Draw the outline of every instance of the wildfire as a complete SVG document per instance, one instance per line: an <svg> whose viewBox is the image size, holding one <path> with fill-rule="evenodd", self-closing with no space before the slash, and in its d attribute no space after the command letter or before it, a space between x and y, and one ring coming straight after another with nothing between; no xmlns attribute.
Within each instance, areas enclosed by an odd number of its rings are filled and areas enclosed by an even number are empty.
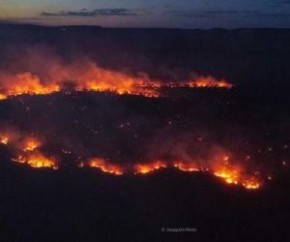
<svg viewBox="0 0 290 242"><path fill-rule="evenodd" d="M186 163L182 161L178 161L174 162L173 166L181 171L188 172L197 172L201 171L200 167L197 164L193 163Z"/></svg>
<svg viewBox="0 0 290 242"><path fill-rule="evenodd" d="M33 151L37 149L41 144L41 142L35 138L29 138L25 141L23 149L24 153L25 152Z"/></svg>
<svg viewBox="0 0 290 242"><path fill-rule="evenodd" d="M0 143L4 145L7 145L9 141L9 137L7 136L0 136Z"/></svg>
<svg viewBox="0 0 290 242"><path fill-rule="evenodd" d="M107 162L103 159L99 158L94 158L89 161L88 166L90 167L99 169L104 172L107 173L120 176L121 175L123 175L123 168L120 166L111 164Z"/></svg>
<svg viewBox="0 0 290 242"><path fill-rule="evenodd" d="M4 100L7 99L7 95L6 95L2 93L0 93L0 100Z"/></svg>
<svg viewBox="0 0 290 242"><path fill-rule="evenodd" d="M26 164L33 168L51 168L55 170L58 169L58 168L57 164L55 160L44 155L39 152L34 152L36 153L32 153L21 155L19 155L14 161L24 164Z"/></svg>
<svg viewBox="0 0 290 242"><path fill-rule="evenodd" d="M242 186L243 186L247 189L257 189L261 187L261 183L258 179L254 177L250 177L250 178L244 180L242 184Z"/></svg>
<svg viewBox="0 0 290 242"><path fill-rule="evenodd" d="M69 84L70 91L77 91L81 92L85 91L100 92L111 92L120 95L126 94L135 95L140 95L146 97L158 97L162 95L162 88L176 88L180 87L195 88L231 88L234 86L225 80L218 80L210 76L201 76L192 80L180 82L169 82L165 80L151 80L148 76L144 75L135 76L116 71L108 70L99 67L92 63L90 63L76 69L76 68L61 66L54 71L47 80L43 80L40 76L27 72L14 75L7 75L6 80L0 82L0 101L11 97L27 94L28 95L45 95L63 91L66 92Z"/></svg>
<svg viewBox="0 0 290 242"><path fill-rule="evenodd" d="M214 172L214 175L223 179L226 183L231 184L235 184L235 185L239 184L239 174L237 170L234 170L225 169L218 171Z"/></svg>
<svg viewBox="0 0 290 242"><path fill-rule="evenodd" d="M159 89L160 87L161 86L156 83L146 82L140 79L126 78L128 79L121 79L119 83L106 82L106 80L102 81L99 81L93 80L82 83L78 83L76 89L76 91L87 91L106 92L110 92L121 95L127 94L134 95L141 95L147 97L159 97L158 87Z"/></svg>
<svg viewBox="0 0 290 242"><path fill-rule="evenodd" d="M174 161L164 160L154 160L142 163L132 163L124 165L114 163L100 157L94 157L80 163L78 167L88 167L98 169L105 173L120 176L126 174L147 175L159 170L172 167L183 172L202 172L211 174L219 178L227 184L242 186L247 189L259 189L262 185L261 173L257 170L252 174L246 171L246 167L241 163L235 160L231 155L219 150L213 153L208 160L204 160L199 162L187 161L180 159ZM45 168L58 169L58 162L53 158L42 153L42 151L45 147L41 140L37 137L26 136L25 134L14 129L8 129L1 132L0 139L0 143L6 146L13 151L15 155L13 160L22 164L26 164L33 168ZM267 174L268 181L273 178L268 174Z"/></svg>
<svg viewBox="0 0 290 242"><path fill-rule="evenodd" d="M163 168L167 168L167 164L165 162L157 160L158 161L156 161L149 163L138 164L134 165L134 174L146 174L151 173L158 170Z"/></svg>
<svg viewBox="0 0 290 242"><path fill-rule="evenodd" d="M7 145L12 150L16 153L14 158L12 160L19 163L26 164L33 168L47 168L58 169L57 163L55 159L49 157L43 154L39 150L40 146L42 145L39 139L35 137L26 137L23 133L13 129L9 129L4 131L4 135L0 135L0 140L1 144Z"/></svg>
<svg viewBox="0 0 290 242"><path fill-rule="evenodd" d="M9 87L3 88L4 89L0 94L0 99L4 99L11 96L17 96L26 94L33 95L40 95L49 94L60 91L60 87L59 85L54 83L46 84L41 83L40 79L37 76L30 73L22 73L22 74L15 75L17 76L9 83Z"/></svg>
<svg viewBox="0 0 290 242"><path fill-rule="evenodd" d="M163 84L164 86L162 87L175 88L183 87L192 88L200 88L198 89L207 88L222 88L229 89L233 88L233 84L230 83L225 80L218 80L215 78L211 76L200 76L200 77L186 81L178 82L171 82L167 84Z"/></svg>
<svg viewBox="0 0 290 242"><path fill-rule="evenodd" d="M217 177L221 178L222 179L228 184L240 185L246 188L247 189L257 189L261 187L261 183L258 178L254 176L250 176L246 175L241 166L240 166L236 164L231 164L229 156L225 156L221 161L222 162L213 165L213 174Z"/></svg>
<svg viewBox="0 0 290 242"><path fill-rule="evenodd" d="M219 81L214 78L210 76L205 76L207 77L202 76L201 77L195 80L192 80L188 82L188 86L192 88L225 88L230 89L234 86L232 84L224 80L219 80Z"/></svg>

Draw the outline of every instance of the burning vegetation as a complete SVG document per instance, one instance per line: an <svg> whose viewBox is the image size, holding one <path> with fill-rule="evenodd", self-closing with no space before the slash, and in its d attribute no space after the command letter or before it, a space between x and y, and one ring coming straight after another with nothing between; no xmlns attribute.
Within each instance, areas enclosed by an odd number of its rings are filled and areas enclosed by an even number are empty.
<svg viewBox="0 0 290 242"><path fill-rule="evenodd" d="M13 155L10 160L38 169L42 168L58 170L62 164L62 158L58 152L53 152L46 147L52 147L56 150L62 150L64 155L73 155L78 158L74 162L79 167L97 169L107 174L119 176L129 175L144 176L167 169L171 169L189 173L207 173L219 179L228 185L241 186L247 189L259 189L268 177L272 177L270 173L265 174L257 167L253 168L252 163L242 161L234 155L230 155L226 148L221 152L212 152L207 144L200 150L207 150L199 157L192 154L201 152L196 147L188 154L177 147L169 145L161 155L155 154L148 159L147 153L152 153L149 147L140 159L131 159L128 153L127 162L120 162L116 159L90 152L86 145L80 144L82 153L72 152L67 149L67 142L63 145L65 138L56 136L56 145L50 139L43 139L44 135L30 133L13 129L9 129L0 131L0 145L9 150ZM144 74L133 75L119 71L104 69L89 61L81 61L64 65L59 59L53 59L45 72L38 71L37 61L30 66L36 65L35 70L29 70L25 72L7 73L0 73L0 101L22 95L46 95L61 92L69 94L73 92L79 93L88 92L108 92L118 95L140 95L145 99L155 97L154 101L165 94L164 89L174 90L179 88L198 89L210 88L217 89L232 89L234 85L223 79L217 79L211 76L195 76L182 81L170 81L153 79ZM142 129L138 134L137 129L131 128L131 122L127 121L121 123L117 119L118 127L116 131L122 139L129 133L137 141L140 133L146 136ZM93 128L93 122L87 117L84 119L90 123L85 125L85 129L90 130L90 134L98 136L101 132L106 137L104 130L105 122L98 124L98 128ZM173 119L180 124L183 130L187 130L189 125L190 119L181 119L180 114L176 114ZM166 126L175 126L169 118L166 122ZM75 126L81 122L76 118L71 125ZM25 109L25 113L29 113L31 107L23 105ZM88 108L84 104L81 108L82 112ZM181 144L181 140L174 140L175 144ZM24 104L21 97L19 103ZM186 145L193 141L187 140ZM147 123L143 119L140 123ZM288 163L284 162L283 167ZM120 112L119 108L116 113Z"/></svg>
<svg viewBox="0 0 290 242"><path fill-rule="evenodd" d="M241 172L242 168L237 166L227 165L223 165L223 160L217 160L213 163L209 162L205 162L209 164L207 167L198 167L197 163L191 162L185 162L179 161L175 163L158 160L145 163L138 163L131 165L125 165L123 166L108 162L101 158L90 159L87 163L81 163L79 167L85 167L85 166L98 169L103 172L119 176L128 174L141 175L147 175L152 173L163 169L170 168L177 169L182 172L197 172L208 173L219 178L227 184L232 185L242 186L247 189L256 189L260 188L262 184L262 180L258 175L254 174L248 174Z"/></svg>
<svg viewBox="0 0 290 242"><path fill-rule="evenodd" d="M263 179L258 171L246 172L246 167L244 167L242 162L238 162L224 152L218 151L206 160L201 162L187 161L180 159L173 161L159 160L161 159L145 162L132 162L124 164L119 164L115 162L111 162L101 157L96 157L85 160L79 163L77 167L84 168L92 168L111 175L121 176L126 175L147 175L165 169L176 169L182 172L197 173L207 173L217 177L229 185L242 186L247 189L259 189L262 185ZM59 162L53 156L45 155L42 151L45 146L41 139L34 136L28 136L28 137L21 132L14 131L8 135L8 131L1 132L1 144L11 150L14 155L11 160L18 163L27 165L33 168L40 169L40 168L57 170ZM9 140L9 136L15 138Z"/></svg>
<svg viewBox="0 0 290 242"><path fill-rule="evenodd" d="M30 167L39 169L40 168L50 168L56 170L58 169L58 167L55 160L46 156L43 154L37 151L38 152L24 153L13 159L16 162L29 165Z"/></svg>
<svg viewBox="0 0 290 242"><path fill-rule="evenodd" d="M168 167L166 163L166 162L158 160L157 161L146 163L139 163L135 165L134 166L134 174L148 174L161 169L163 168L167 168Z"/></svg>
<svg viewBox="0 0 290 242"><path fill-rule="evenodd" d="M182 81L169 82L164 80L152 80L146 74L132 75L116 71L104 69L91 62L85 62L75 66L65 66L60 64L55 68L42 75L38 75L28 72L13 74L0 73L0 100L22 95L46 95L58 92L70 92L74 91L79 92L83 92L87 91L94 92L109 92L121 95L125 94L130 95L138 95L150 98L162 96L162 90L176 88L225 88L229 89L233 87L232 84L224 80L219 80L209 76L196 76L195 78Z"/></svg>
<svg viewBox="0 0 290 242"><path fill-rule="evenodd" d="M123 171L124 172L122 167L117 165L114 165L110 163L105 161L104 159L100 158L92 158L88 163L88 167L100 169L102 172L111 174L116 175L123 175Z"/></svg>
<svg viewBox="0 0 290 242"><path fill-rule="evenodd" d="M57 163L55 159L48 156L42 153L41 148L43 144L40 139L36 137L31 135L26 136L22 132L16 131L14 128L9 130L5 130L4 132L0 132L1 144L9 149L15 155L11 159L12 161L27 165L33 168L47 168L58 169Z"/></svg>

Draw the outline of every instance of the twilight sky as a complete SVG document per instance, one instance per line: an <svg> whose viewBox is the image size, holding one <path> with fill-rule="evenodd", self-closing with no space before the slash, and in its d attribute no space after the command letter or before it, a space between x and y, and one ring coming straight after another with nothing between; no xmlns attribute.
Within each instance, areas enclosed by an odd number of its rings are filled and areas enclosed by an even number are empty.
<svg viewBox="0 0 290 242"><path fill-rule="evenodd" d="M37 23L49 25L99 25L107 27L158 27L181 28L206 28L223 27L227 28L250 27L269 27L290 28L290 0L148 0L144 1L140 0L24 0L0 0L0 22L12 21L20 22Z"/></svg>

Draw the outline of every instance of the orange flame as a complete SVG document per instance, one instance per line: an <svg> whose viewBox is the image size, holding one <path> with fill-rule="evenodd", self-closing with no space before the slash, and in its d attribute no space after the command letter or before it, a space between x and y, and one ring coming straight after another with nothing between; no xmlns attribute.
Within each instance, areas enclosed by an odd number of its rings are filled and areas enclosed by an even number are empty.
<svg viewBox="0 0 290 242"><path fill-rule="evenodd" d="M0 136L0 143L4 145L7 145L9 141L9 137L7 136Z"/></svg>
<svg viewBox="0 0 290 242"><path fill-rule="evenodd" d="M33 151L37 149L41 144L41 142L35 138L34 138L31 137L27 139L24 144L23 151L26 152Z"/></svg>
<svg viewBox="0 0 290 242"><path fill-rule="evenodd" d="M26 94L29 95L44 95L62 91L66 91L66 84L68 83L72 85L71 90L77 91L110 92L121 95L125 94L136 95L141 95L145 97L160 97L163 88L176 88L180 87L197 88L231 88L234 86L225 80L218 80L210 76L204 76L191 80L183 82L173 82L169 83L165 81L155 80L149 79L146 75L140 76L132 76L120 72L103 69L91 63L85 68L80 68L80 70L73 70L69 68L62 67L51 76L52 80L43 82L40 77L28 72L18 74L14 76L9 76L7 81L0 84L0 100L3 100L7 98ZM72 80L69 82L66 80Z"/></svg>
<svg viewBox="0 0 290 242"><path fill-rule="evenodd" d="M16 131L16 130L9 128L7 128L3 130L0 130L0 143L3 145L9 145L17 143L17 141L19 137L19 132Z"/></svg>
<svg viewBox="0 0 290 242"><path fill-rule="evenodd" d="M197 164L193 163L186 163L182 161L178 161L174 162L173 166L181 171L186 172L197 172L201 171L200 167Z"/></svg>
<svg viewBox="0 0 290 242"><path fill-rule="evenodd" d="M5 99L9 96L16 96L26 94L34 95L38 95L51 94L51 93L60 91L60 86L56 84L53 83L49 84L42 84L40 80L37 76L33 75L30 73L22 73L24 74L20 74L16 75L15 79L9 83L9 87L4 89L4 92L1 93L1 99Z"/></svg>
<svg viewBox="0 0 290 242"><path fill-rule="evenodd" d="M134 165L134 174L146 174L151 173L158 170L163 168L167 168L167 164L165 162L159 160L149 163L138 164Z"/></svg>
<svg viewBox="0 0 290 242"><path fill-rule="evenodd" d="M26 164L33 168L51 168L55 170L59 168L58 167L57 164L55 160L51 158L49 158L39 152L34 152L36 153L31 153L23 155L18 156L14 161L24 164Z"/></svg>
<svg viewBox="0 0 290 242"><path fill-rule="evenodd" d="M192 88L226 88L230 89L234 86L232 84L224 80L221 80L219 81L214 78L210 76L201 76L201 77L195 80L192 80L188 82L188 86Z"/></svg>
<svg viewBox="0 0 290 242"><path fill-rule="evenodd" d="M107 162L103 159L99 158L94 158L89 161L88 165L93 168L97 168L106 173L112 174L115 175L123 175L123 171L122 167L118 166L119 165L114 165ZM81 166L83 166L82 164Z"/></svg>
<svg viewBox="0 0 290 242"><path fill-rule="evenodd" d="M249 178L239 173L240 172L234 169L233 170L229 169L225 169L218 171L214 172L214 175L223 179L226 183L230 184L241 185L245 188L248 189L257 189L261 187L261 181L257 178L253 176Z"/></svg>
<svg viewBox="0 0 290 242"><path fill-rule="evenodd" d="M222 88L229 89L233 88L233 84L230 83L225 80L221 79L222 80L217 80L217 79L211 76L200 76L200 77L192 79L188 81L178 82L171 82L168 84L164 83L163 85L164 87L175 88L183 87L192 88L200 88L198 89L205 88Z"/></svg>
<svg viewBox="0 0 290 242"><path fill-rule="evenodd" d="M0 93L0 100L4 100L7 99L7 95L6 95L2 93Z"/></svg>
<svg viewBox="0 0 290 242"><path fill-rule="evenodd" d="M213 175L219 178L227 184L243 186L244 188L253 190L258 189L262 186L262 181L260 178L260 174L257 170L253 175L246 171L246 167L244 167L242 163L236 161L229 155L222 151L215 151L210 160L209 161L205 160L199 164L199 163L189 161L177 160L173 162L161 160L156 160L146 163L139 163L125 166L111 163L102 158L92 158L85 162L80 163L79 167L87 166L92 168L96 168L106 173L114 175L122 175L125 173L133 173L136 175L146 175L161 169L173 167L183 172L205 172ZM42 143L40 139L36 137L22 137L23 133L10 129L0 133L0 143L9 147L11 146L12 150L16 152L14 161L24 164L26 164L33 168L47 168L58 169L57 161L53 158L51 158L41 153L40 149L42 145ZM273 178L267 174L269 180Z"/></svg>
<svg viewBox="0 0 290 242"><path fill-rule="evenodd" d="M258 179L254 177L249 177L251 178L246 179L242 182L242 186L243 186L247 189L259 189L261 187L261 183Z"/></svg>
<svg viewBox="0 0 290 242"><path fill-rule="evenodd" d="M11 145L13 149L14 150L18 153L17 158L12 159L13 161L28 165L33 168L47 168L58 169L58 167L55 159L50 158L46 156L39 151L37 150L41 145L41 144L40 140L35 137L30 137L22 139L21 136L24 135L15 130L10 129L12 130L7 130L5 131L6 135L4 135L0 136L0 142L3 144L7 145ZM19 142L19 139L24 141Z"/></svg>
<svg viewBox="0 0 290 242"><path fill-rule="evenodd" d="M261 183L258 178L254 176L250 176L250 177L244 174L243 169L240 165L231 163L230 161L230 157L226 155L219 160L215 160L215 161L212 165L212 171L215 176L220 178L226 182L228 184L241 185L247 189L256 189L260 188L261 184Z"/></svg>
<svg viewBox="0 0 290 242"><path fill-rule="evenodd" d="M235 185L239 184L239 178L240 180L239 173L237 170L232 170L225 168L222 169L214 172L214 175L223 179L226 183L231 184L235 184Z"/></svg>
<svg viewBox="0 0 290 242"><path fill-rule="evenodd" d="M107 80L105 79L102 81L91 80L83 83L77 83L76 91L87 91L106 92L110 92L121 95L125 94L136 95L141 95L147 97L159 97L159 93L158 90L161 86L157 83L149 82L148 83L141 79L136 78L136 79L127 77L129 78L121 79L119 79L119 81L120 82L116 83L117 78L113 83L111 80Z"/></svg>

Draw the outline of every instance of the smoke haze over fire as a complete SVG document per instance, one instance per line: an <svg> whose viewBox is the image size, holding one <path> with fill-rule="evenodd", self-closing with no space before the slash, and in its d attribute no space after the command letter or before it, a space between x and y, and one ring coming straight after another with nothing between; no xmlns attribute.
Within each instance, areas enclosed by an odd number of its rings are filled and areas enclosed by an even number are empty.
<svg viewBox="0 0 290 242"><path fill-rule="evenodd" d="M32 95L42 95L49 94L61 91L82 91L105 92L112 92L118 94L124 94L141 95L147 97L157 97L162 95L162 89L179 88L232 88L232 84L224 80L218 80L209 76L193 76L184 81L175 82L168 80L157 80L151 79L147 74L141 73L135 75L118 71L110 70L99 67L97 64L83 57L77 60L73 60L66 64L59 56L54 55L46 48L38 49L31 46L32 50L25 54L28 56L22 56L13 63L13 67L16 66L14 73L2 71L0 73L0 99L4 99L15 96L27 94ZM22 62L22 58L26 60ZM19 64L21 68L17 68Z"/></svg>
<svg viewBox="0 0 290 242"><path fill-rule="evenodd" d="M290 169L290 98L289 94L290 82L290 31L282 29L238 29L234 30L216 29L209 30L153 29L114 29L84 26L41 26L9 24L0 24L0 241L153 241L242 241L289 241ZM93 11L83 9L81 14L133 14L125 10L108 11ZM44 14L67 15L71 13L46 9ZM45 16L55 19L61 16Z"/></svg>
<svg viewBox="0 0 290 242"><path fill-rule="evenodd" d="M267 133L275 133L270 118L260 126L260 117L255 115L255 110L249 110L242 104L239 92L235 87L235 80L215 76L212 72L200 71L193 69L185 71L162 66L156 66L156 72L165 69L166 79L147 68L116 68L117 64L112 61L109 66L92 59L92 55L81 54L73 51L68 56L57 52L55 48L47 44L29 44L19 51L14 50L5 55L6 61L0 68L0 106L1 116L0 143L2 148L9 153L10 160L34 168L65 169L69 167L97 169L107 174L122 176L139 176L170 169L193 173L205 173L218 178L227 184L240 186L250 189L256 189L266 184L270 177L275 177L275 172L287 166L289 140L278 132L272 137ZM268 118L268 112L262 119Z"/></svg>

